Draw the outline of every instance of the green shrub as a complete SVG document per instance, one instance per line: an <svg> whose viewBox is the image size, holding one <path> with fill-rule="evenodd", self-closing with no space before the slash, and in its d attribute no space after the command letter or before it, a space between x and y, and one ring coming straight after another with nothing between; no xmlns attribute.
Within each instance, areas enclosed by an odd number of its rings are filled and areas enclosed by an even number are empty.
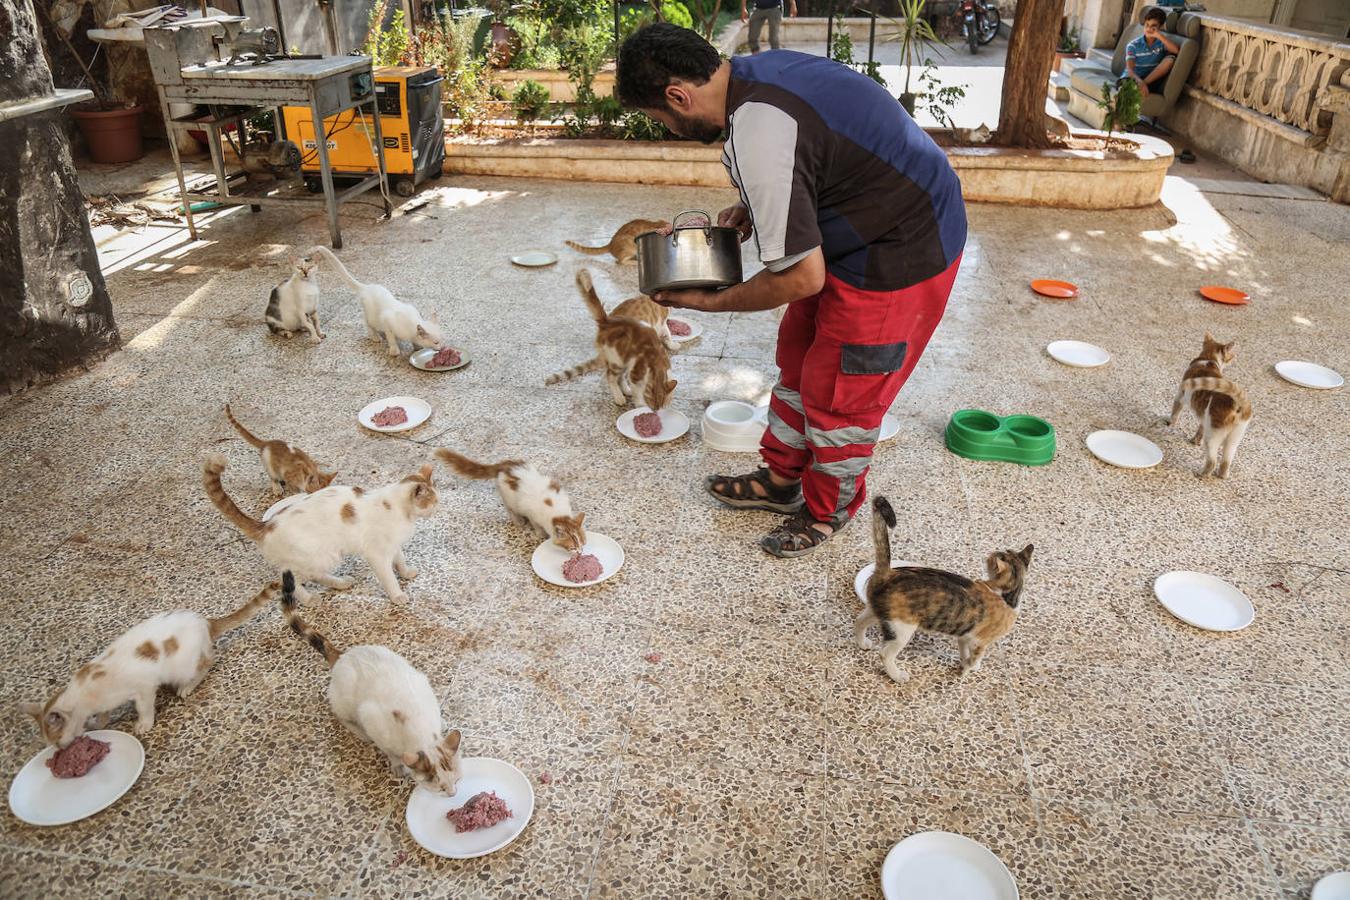
<svg viewBox="0 0 1350 900"><path fill-rule="evenodd" d="M694 29L694 19L687 6L679 0L659 0L659 16L662 20L678 26L690 29Z"/></svg>
<svg viewBox="0 0 1350 900"><path fill-rule="evenodd" d="M624 116L619 129L620 137L625 140L646 141L668 140L671 136L665 126L640 111L633 111Z"/></svg>
<svg viewBox="0 0 1350 900"><path fill-rule="evenodd" d="M560 50L551 24L541 19L528 15L510 17L506 23L515 32L518 42L518 48L511 61L511 67L517 69L544 69L555 70L561 68L562 62Z"/></svg>
<svg viewBox="0 0 1350 900"><path fill-rule="evenodd" d="M1101 91L1102 98L1096 105L1105 111L1105 121L1108 137L1116 130L1127 130L1139 121L1142 96L1138 82L1132 77L1126 76L1119 79L1113 92L1110 82L1103 83Z"/></svg>
<svg viewBox="0 0 1350 900"><path fill-rule="evenodd" d="M524 11L526 15L548 23L559 29L565 29L584 24L594 24L612 19L612 10L609 0L525 0Z"/></svg>
<svg viewBox="0 0 1350 900"><path fill-rule="evenodd" d="M547 88L533 80L526 80L519 85L515 91L512 98L513 108L518 122L532 122L538 119L547 108L550 101L550 94Z"/></svg>

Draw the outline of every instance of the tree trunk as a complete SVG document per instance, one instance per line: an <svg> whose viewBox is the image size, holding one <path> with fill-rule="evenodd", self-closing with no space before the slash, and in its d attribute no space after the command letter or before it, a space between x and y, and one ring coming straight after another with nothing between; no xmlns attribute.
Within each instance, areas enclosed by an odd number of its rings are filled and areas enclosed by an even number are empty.
<svg viewBox="0 0 1350 900"><path fill-rule="evenodd" d="M1035 148L1050 147L1049 135L1045 125L1045 111L1048 92L1048 81L1053 62L1065 0L1018 0L1013 28L1007 51L998 128L991 143L1004 146Z"/></svg>
<svg viewBox="0 0 1350 900"><path fill-rule="evenodd" d="M0 394L16 390L87 363L117 346L118 336L74 168L60 108L0 122L0 213L0 361ZM39 45L30 0L0 0L0 33L13 36L0 44L0 102L22 102L52 95L52 79Z"/></svg>

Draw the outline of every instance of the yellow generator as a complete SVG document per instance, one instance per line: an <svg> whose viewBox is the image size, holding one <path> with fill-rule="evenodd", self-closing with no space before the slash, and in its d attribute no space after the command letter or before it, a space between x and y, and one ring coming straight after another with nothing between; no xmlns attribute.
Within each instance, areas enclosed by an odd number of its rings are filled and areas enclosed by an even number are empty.
<svg viewBox="0 0 1350 900"><path fill-rule="evenodd" d="M400 196L411 196L417 183L440 176L444 159L444 127L441 97L441 76L435 67L376 67L374 76L388 179ZM364 177L378 170L373 152L374 122L354 109L323 120L331 169L335 177ZM308 107L287 106L282 109L286 137L300 146L305 183L314 193L321 190L319 163L312 112Z"/></svg>

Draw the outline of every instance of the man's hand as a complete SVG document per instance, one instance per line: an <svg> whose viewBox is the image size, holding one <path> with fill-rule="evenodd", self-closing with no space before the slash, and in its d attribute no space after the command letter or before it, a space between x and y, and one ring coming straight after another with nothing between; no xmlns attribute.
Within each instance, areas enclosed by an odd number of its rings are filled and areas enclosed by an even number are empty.
<svg viewBox="0 0 1350 900"><path fill-rule="evenodd" d="M1146 97L1150 93L1148 85L1142 77L1134 76L1140 88L1141 96Z"/></svg>
<svg viewBox="0 0 1350 900"><path fill-rule="evenodd" d="M794 18L798 16L798 11L796 3L792 2L790 6L790 17Z"/></svg>
<svg viewBox="0 0 1350 900"><path fill-rule="evenodd" d="M748 17L746 5L743 2L741 6L740 17L741 21L744 22L748 21Z"/></svg>
<svg viewBox="0 0 1350 900"><path fill-rule="evenodd" d="M661 291L652 295L652 299L660 305L670 308L680 308L707 311L718 311L720 307L718 292L699 289L689 289L685 290Z"/></svg>
<svg viewBox="0 0 1350 900"><path fill-rule="evenodd" d="M739 233L742 244L749 239L752 231L752 222L748 210L742 205L738 204L720 211L717 221L718 226L735 228Z"/></svg>

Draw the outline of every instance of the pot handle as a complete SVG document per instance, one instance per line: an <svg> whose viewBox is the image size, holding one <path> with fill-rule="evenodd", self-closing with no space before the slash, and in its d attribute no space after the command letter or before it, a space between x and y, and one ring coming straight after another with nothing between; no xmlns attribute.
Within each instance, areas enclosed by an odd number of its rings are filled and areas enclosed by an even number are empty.
<svg viewBox="0 0 1350 900"><path fill-rule="evenodd" d="M677 230L682 230L679 221L681 217L693 215L702 216L706 221L708 225L700 226L685 226L683 230L692 230L696 228L704 231L707 242L711 245L712 237L711 229L713 224L713 219L709 213L703 210L692 209L680 212L673 217L672 222L671 240L673 244Z"/></svg>

